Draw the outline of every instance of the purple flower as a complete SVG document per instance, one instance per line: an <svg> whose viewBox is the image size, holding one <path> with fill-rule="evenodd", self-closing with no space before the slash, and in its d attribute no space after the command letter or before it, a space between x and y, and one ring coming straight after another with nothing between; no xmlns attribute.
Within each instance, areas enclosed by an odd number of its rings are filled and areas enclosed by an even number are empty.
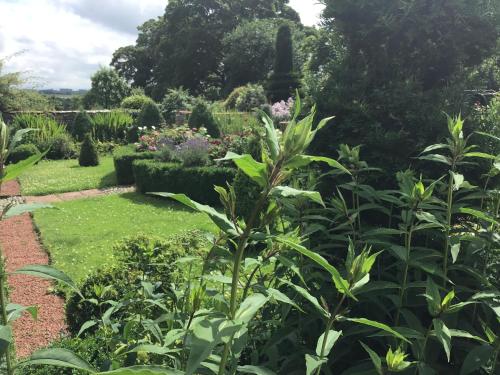
<svg viewBox="0 0 500 375"><path fill-rule="evenodd" d="M286 102L282 100L282 101L273 104L271 109L272 117L277 121L286 121L290 120L291 116L291 110L294 106L294 102L293 98L289 98Z"/></svg>

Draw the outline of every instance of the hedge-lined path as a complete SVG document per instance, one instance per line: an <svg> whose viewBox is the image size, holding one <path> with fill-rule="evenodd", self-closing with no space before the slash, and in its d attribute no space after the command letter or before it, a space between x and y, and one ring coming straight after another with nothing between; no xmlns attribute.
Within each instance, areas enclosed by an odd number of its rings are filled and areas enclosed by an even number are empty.
<svg viewBox="0 0 500 375"><path fill-rule="evenodd" d="M67 329L65 318L64 299L51 293L51 289L53 285L50 281L26 275L8 275L9 297L10 302L26 306L38 306L38 316L36 321L27 313L13 323L13 331L17 358L21 358L29 356L35 351L46 346L66 333ZM23 214L0 222L0 244L4 253L7 272L12 272L27 265L37 264L48 265L50 261L48 255L41 245L30 214ZM0 193L3 202L13 200L17 203L24 201L28 203L52 203L135 191L135 187L116 187L104 189L96 189L43 196L20 196L20 187L18 181L11 181L4 184Z"/></svg>
<svg viewBox="0 0 500 375"><path fill-rule="evenodd" d="M66 330L64 303L62 298L50 293L52 282L27 275L15 275L9 274L8 279L10 298L10 302L26 306L38 306L38 317L36 321L27 313L13 323L13 327L16 353L19 358L28 356L36 350L46 346L61 336ZM49 261L48 255L41 246L29 213L5 220L0 223L0 241L6 260L6 268L9 273L29 264L38 264L47 265Z"/></svg>
<svg viewBox="0 0 500 375"><path fill-rule="evenodd" d="M54 203L78 199L97 197L111 194L115 194L131 192L135 192L135 187L131 186L126 186L124 187L117 187L102 189L93 189L81 191L47 195L43 196L25 196L23 197L26 203Z"/></svg>

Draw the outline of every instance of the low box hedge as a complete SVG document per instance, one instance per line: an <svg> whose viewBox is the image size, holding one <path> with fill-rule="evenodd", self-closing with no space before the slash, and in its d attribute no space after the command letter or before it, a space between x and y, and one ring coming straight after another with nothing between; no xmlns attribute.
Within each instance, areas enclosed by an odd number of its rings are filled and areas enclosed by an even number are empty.
<svg viewBox="0 0 500 375"><path fill-rule="evenodd" d="M133 161L138 160L149 159L153 159L158 156L158 152L139 152L135 151L134 146L124 146L116 149L113 154L114 164L116 173L117 181L119 185L130 185L135 183L135 181L132 166Z"/></svg>
<svg viewBox="0 0 500 375"><path fill-rule="evenodd" d="M201 203L216 205L220 204L219 196L214 190L215 185L222 186L226 186L226 182L232 182L236 174L236 169L227 167L212 166L202 167L184 167L180 164L172 163L166 163L154 160L137 160L133 162L133 168L137 189L140 193L155 192L183 193L192 199Z"/></svg>

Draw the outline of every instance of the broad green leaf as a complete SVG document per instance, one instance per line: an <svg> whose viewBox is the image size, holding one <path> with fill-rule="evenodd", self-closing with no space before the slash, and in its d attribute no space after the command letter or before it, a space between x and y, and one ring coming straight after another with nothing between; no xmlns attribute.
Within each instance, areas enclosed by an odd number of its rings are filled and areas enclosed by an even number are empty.
<svg viewBox="0 0 500 375"><path fill-rule="evenodd" d="M471 152L463 154L466 157L474 157L486 159L495 160L496 158L496 156L481 152Z"/></svg>
<svg viewBox="0 0 500 375"><path fill-rule="evenodd" d="M223 337L226 341L242 328L242 324L236 324L224 319L205 319L194 325L191 337L191 346L186 368L186 375L192 375L197 371L203 361L205 361L212 352L215 347L223 342Z"/></svg>
<svg viewBox="0 0 500 375"><path fill-rule="evenodd" d="M378 375L383 375L382 363L381 359L378 354L366 345L364 343L360 342L363 347L366 350L369 355Z"/></svg>
<svg viewBox="0 0 500 375"><path fill-rule="evenodd" d="M327 363L328 359L326 358L320 358L317 356L307 354L305 355L306 367L306 375L313 375L318 368L324 364Z"/></svg>
<svg viewBox="0 0 500 375"><path fill-rule="evenodd" d="M27 312L31 315L34 320L37 320L38 314L38 310L37 306L24 306L17 304L9 303L6 308L7 316L7 322L11 322L21 317L23 312Z"/></svg>
<svg viewBox="0 0 500 375"><path fill-rule="evenodd" d="M396 337L408 343L410 343L410 341L408 340L403 336L399 333L385 324L364 318L348 318L347 320L352 322L369 326L380 329L391 334Z"/></svg>
<svg viewBox="0 0 500 375"><path fill-rule="evenodd" d="M153 354L164 355L172 351L172 349L168 348L168 347L150 344L140 344L127 352L127 353L140 352L151 353Z"/></svg>
<svg viewBox="0 0 500 375"><path fill-rule="evenodd" d="M18 366L39 365L49 365L61 367L72 368L95 374L96 371L86 360L69 350L60 348L55 348L53 349L46 349L40 350L31 355L28 359L20 362Z"/></svg>
<svg viewBox="0 0 500 375"><path fill-rule="evenodd" d="M475 374L482 366L486 365L493 354L494 350L491 346L487 345L482 345L475 347L469 351L464 360L462 367L460 371L460 375L467 375L473 373Z"/></svg>
<svg viewBox="0 0 500 375"><path fill-rule="evenodd" d="M4 171L4 174L1 179L2 182L6 182L15 179L29 168L34 165L43 158L46 154L37 154L39 155L34 155L30 157L15 164L11 164L6 167Z"/></svg>
<svg viewBox="0 0 500 375"><path fill-rule="evenodd" d="M341 294L346 294L355 300L357 300L351 292L350 293L348 282L344 279L341 276L337 269L328 263L328 261L318 254L314 252L309 250L303 246L287 239L282 237L276 237L276 240L286 245L311 259L331 274L332 278L337 289Z"/></svg>
<svg viewBox="0 0 500 375"><path fill-rule="evenodd" d="M238 366L238 372L242 373L260 375L277 375L272 371L263 367L259 366L245 365L247 366Z"/></svg>
<svg viewBox="0 0 500 375"><path fill-rule="evenodd" d="M294 169L303 167L307 166L313 162L323 162L327 164L334 169L338 169L349 175L351 174L348 169L345 168L342 164L335 160L327 157L316 156L304 155L298 155L289 160L285 165L286 168Z"/></svg>
<svg viewBox="0 0 500 375"><path fill-rule="evenodd" d="M443 163L447 165L451 165L451 160L443 155L437 154L428 154L430 155L426 155L418 157L418 159L422 160L426 160L436 162Z"/></svg>
<svg viewBox="0 0 500 375"><path fill-rule="evenodd" d="M481 211L476 210L469 208L461 208L460 207L459 212L473 216L481 220L486 221L490 223L495 225L500 226L500 223L485 213Z"/></svg>
<svg viewBox="0 0 500 375"><path fill-rule="evenodd" d="M260 293L256 293L247 297L240 305L240 306L236 312L235 317L235 321L239 323L243 323L245 324L249 322L254 317L258 310L264 306L269 299L269 298Z"/></svg>
<svg viewBox="0 0 500 375"><path fill-rule="evenodd" d="M77 335L77 337L80 337L81 334L90 328L96 325L97 323L97 322L93 320L88 320L90 321L86 321L81 327Z"/></svg>
<svg viewBox="0 0 500 375"><path fill-rule="evenodd" d="M327 357L336 342L340 337L342 335L342 331L340 331L330 330L327 339L325 344L324 342L325 337L325 333L323 333L319 338L317 342L316 350L316 354L320 357ZM323 345L325 349L323 353L322 352Z"/></svg>
<svg viewBox="0 0 500 375"><path fill-rule="evenodd" d="M49 266L45 265L30 265L22 268L13 272L16 274L23 274L27 275L34 276L46 279L55 280L64 284L71 288L75 291L81 295L79 290L76 284L71 278L61 271Z"/></svg>
<svg viewBox="0 0 500 375"><path fill-rule="evenodd" d="M320 193L315 191L307 191L295 189L291 187L285 186L279 186L271 189L271 195L279 196L287 198L292 197L301 197L306 198L310 200L323 206L325 206Z"/></svg>
<svg viewBox="0 0 500 375"><path fill-rule="evenodd" d="M441 319L435 319L434 318L433 323L435 334L437 338L441 343L445 351L448 361L449 363L450 361L451 345L451 334L448 328Z"/></svg>
<svg viewBox="0 0 500 375"><path fill-rule="evenodd" d="M158 366L131 366L133 367L128 367L106 372L101 372L95 375L184 375L185 373L181 371L169 368Z"/></svg>
<svg viewBox="0 0 500 375"><path fill-rule="evenodd" d="M283 282L288 285L294 289L303 297L311 303L320 313L323 317L328 318L330 317L330 314L323 308L319 302L316 297L312 296L307 290L286 280L280 280Z"/></svg>
<svg viewBox="0 0 500 375"><path fill-rule="evenodd" d="M440 314L441 308L441 301L442 303L441 296L439 290L437 286L432 279L428 276L427 281L425 296L427 300L428 308L430 315L434 317Z"/></svg>
<svg viewBox="0 0 500 375"><path fill-rule="evenodd" d="M184 194L160 193L148 193L150 194L170 198L175 200L199 212L207 214L216 225L223 231L232 235L237 235L236 229L234 225L227 217L227 216L219 212L211 206L201 204L196 202L192 200Z"/></svg>
<svg viewBox="0 0 500 375"><path fill-rule="evenodd" d="M265 141L270 153L271 159L275 162L278 158L280 150L277 132L272 120L266 113L262 112L262 120L264 124L265 132Z"/></svg>
<svg viewBox="0 0 500 375"><path fill-rule="evenodd" d="M255 161L252 156L248 154L240 155L232 152L228 152L224 158L219 160L225 161L232 160L241 171L245 173L248 177L258 184L259 186L263 188L267 186L268 182L266 165L263 163Z"/></svg>
<svg viewBox="0 0 500 375"><path fill-rule="evenodd" d="M433 151L439 149L444 149L450 147L446 144L434 144L429 146L422 151L422 154Z"/></svg>
<svg viewBox="0 0 500 375"><path fill-rule="evenodd" d="M266 290L265 288L265 293L271 298L277 301L288 304L294 307L300 311L305 312L296 303L283 293L280 291L276 289L272 288L267 288Z"/></svg>
<svg viewBox="0 0 500 375"><path fill-rule="evenodd" d="M27 128L25 129L21 129L17 131L16 132L12 138L9 145L9 152L13 151L16 146L23 138L27 133L35 131L38 131L38 129L35 129Z"/></svg>
<svg viewBox="0 0 500 375"><path fill-rule="evenodd" d="M459 241L458 243L452 244L450 249L452 257L452 261L453 265L457 261L460 250L461 245Z"/></svg>
<svg viewBox="0 0 500 375"><path fill-rule="evenodd" d="M463 175L458 173L451 172L451 175L452 173L454 183L452 184L454 185L453 188L454 190L458 191L465 181L465 179Z"/></svg>
<svg viewBox="0 0 500 375"><path fill-rule="evenodd" d="M32 212L39 209L44 208L54 208L52 205L40 203L32 203L30 204L21 204L13 206L4 214L3 218L7 219L16 216L21 215L25 213Z"/></svg>

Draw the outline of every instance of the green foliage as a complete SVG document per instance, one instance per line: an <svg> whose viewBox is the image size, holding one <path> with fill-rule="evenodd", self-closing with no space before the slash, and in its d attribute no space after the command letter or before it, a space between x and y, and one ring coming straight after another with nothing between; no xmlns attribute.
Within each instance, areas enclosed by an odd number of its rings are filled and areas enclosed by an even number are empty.
<svg viewBox="0 0 500 375"><path fill-rule="evenodd" d="M113 154L113 158L117 180L118 184L123 185L129 185L134 184L135 181L132 166L134 160L147 159L153 159L158 156L158 152L137 152L134 147L128 146L124 146L115 150Z"/></svg>
<svg viewBox="0 0 500 375"><path fill-rule="evenodd" d="M57 138L66 135L66 128L64 125L60 124L53 118L49 116L29 113L22 113L16 115L13 119L11 125L13 129L34 129L23 137L23 142L35 144L39 150L45 151L49 149Z"/></svg>
<svg viewBox="0 0 500 375"><path fill-rule="evenodd" d="M279 28L276 40L276 54L273 74L270 78L266 88L268 95L272 102L276 102L290 98L300 86L299 78L298 77L294 70L293 61L293 48L291 31L289 25L285 24Z"/></svg>
<svg viewBox="0 0 500 375"><path fill-rule="evenodd" d="M257 85L250 85L245 86L245 89L241 91L235 103L235 110L242 112L251 112L257 109L259 109L266 104L267 104L267 100L263 86Z"/></svg>
<svg viewBox="0 0 500 375"><path fill-rule="evenodd" d="M84 100L87 108L95 108L110 109L119 107L123 99L127 97L130 92L130 88L125 80L119 76L115 69L111 68L103 67L96 71L91 78L91 89L85 96Z"/></svg>
<svg viewBox="0 0 500 375"><path fill-rule="evenodd" d="M86 111L82 110L76 114L74 119L69 129L70 134L78 141L82 141L87 133L91 133L93 126L92 119Z"/></svg>
<svg viewBox="0 0 500 375"><path fill-rule="evenodd" d="M161 103L161 109L163 116L167 122L167 123L171 124L175 123L175 115L176 111L181 110L191 110L196 101L194 97L189 94L189 92L181 87L177 89L169 89L165 95Z"/></svg>
<svg viewBox="0 0 500 375"><path fill-rule="evenodd" d="M243 132L248 129L258 129L262 127L256 115L247 113L243 113L235 111L224 112L214 113L213 115L219 129L222 135L237 134Z"/></svg>
<svg viewBox="0 0 500 375"><path fill-rule="evenodd" d="M164 120L156 103L152 102L148 102L143 105L138 116L137 122L140 127L150 128L153 127L159 127L164 121Z"/></svg>
<svg viewBox="0 0 500 375"><path fill-rule="evenodd" d="M68 133L63 133L53 137L50 141L42 145L41 148L43 150L48 150L48 151L45 157L48 159L52 160L69 159L74 158L78 155L75 143L71 137Z"/></svg>
<svg viewBox="0 0 500 375"><path fill-rule="evenodd" d="M121 108L133 110L141 110L144 105L145 104L153 101L151 98L143 94L134 94L123 99L120 106Z"/></svg>
<svg viewBox="0 0 500 375"><path fill-rule="evenodd" d="M133 163L133 169L137 188L141 193L164 191L179 193L184 193L194 197L201 202L209 204L218 204L219 198L216 192L205 188L208 186L224 186L227 182L231 182L237 172L232 168L211 166L186 168L179 164L165 163L149 160L138 160Z"/></svg>
<svg viewBox="0 0 500 375"><path fill-rule="evenodd" d="M248 218L252 211L256 201L259 195L259 189L258 185L254 182L246 175L242 171L238 171L236 175L232 185L234 189L236 197L236 213L239 217Z"/></svg>
<svg viewBox="0 0 500 375"><path fill-rule="evenodd" d="M188 124L190 128L206 128L207 132L211 137L216 138L220 137L220 131L214 118L207 104L203 100L198 100L194 105L189 120Z"/></svg>
<svg viewBox="0 0 500 375"><path fill-rule="evenodd" d="M93 138L97 141L111 141L122 142L126 140L127 132L133 125L134 121L131 115L126 112L118 110L114 110L106 113L97 113L92 120L92 132Z"/></svg>
<svg viewBox="0 0 500 375"><path fill-rule="evenodd" d="M25 144L22 144L16 147L10 152L8 160L9 163L17 163L35 155L39 155L41 153L40 152L36 146L36 145L29 143Z"/></svg>
<svg viewBox="0 0 500 375"><path fill-rule="evenodd" d="M95 166L99 165L99 156L94 142L90 133L85 136L80 149L79 160L79 166L86 167Z"/></svg>

